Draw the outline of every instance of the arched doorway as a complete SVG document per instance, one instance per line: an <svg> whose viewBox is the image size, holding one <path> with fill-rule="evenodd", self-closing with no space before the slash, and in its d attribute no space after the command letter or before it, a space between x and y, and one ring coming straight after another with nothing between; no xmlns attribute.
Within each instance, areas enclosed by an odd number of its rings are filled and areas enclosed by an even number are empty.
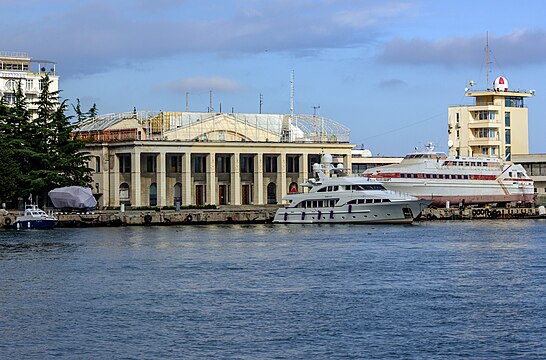
<svg viewBox="0 0 546 360"><path fill-rule="evenodd" d="M291 184L290 182L289 189L289 193L294 193L298 192L298 184L296 182L292 182Z"/></svg>
<svg viewBox="0 0 546 360"><path fill-rule="evenodd" d="M150 186L149 193L149 206L157 206L157 185L156 183L152 183Z"/></svg>
<svg viewBox="0 0 546 360"><path fill-rule="evenodd" d="M271 182L267 186L267 204L277 204L276 191L276 184Z"/></svg>
<svg viewBox="0 0 546 360"><path fill-rule="evenodd" d="M126 183L121 183L119 187L119 198L120 204L130 205L130 196L129 185Z"/></svg>
<svg viewBox="0 0 546 360"><path fill-rule="evenodd" d="M174 194L174 206L178 205L177 204L177 203L180 204L182 203L182 184L180 183L176 183L174 186L173 192Z"/></svg>

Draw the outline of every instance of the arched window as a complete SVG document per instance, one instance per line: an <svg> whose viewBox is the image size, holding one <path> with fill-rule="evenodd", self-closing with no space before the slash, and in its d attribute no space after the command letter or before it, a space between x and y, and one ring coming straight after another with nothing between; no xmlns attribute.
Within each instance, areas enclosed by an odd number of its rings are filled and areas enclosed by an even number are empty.
<svg viewBox="0 0 546 360"><path fill-rule="evenodd" d="M180 204L182 203L182 184L180 183L176 183L174 186L173 192L174 194L174 205L176 206L177 203Z"/></svg>
<svg viewBox="0 0 546 360"><path fill-rule="evenodd" d="M276 184L274 183L269 183L267 187L267 204L275 204L277 203L276 194Z"/></svg>
<svg viewBox="0 0 546 360"><path fill-rule="evenodd" d="M291 193L298 192L298 184L296 182L292 182L291 184L290 182L289 188L289 192Z"/></svg>
<svg viewBox="0 0 546 360"><path fill-rule="evenodd" d="M130 202L130 196L129 185L126 183L122 183L119 187L119 194L120 204L129 204Z"/></svg>
<svg viewBox="0 0 546 360"><path fill-rule="evenodd" d="M152 206L157 206L157 185L156 183L152 183L150 186L149 191L149 205Z"/></svg>

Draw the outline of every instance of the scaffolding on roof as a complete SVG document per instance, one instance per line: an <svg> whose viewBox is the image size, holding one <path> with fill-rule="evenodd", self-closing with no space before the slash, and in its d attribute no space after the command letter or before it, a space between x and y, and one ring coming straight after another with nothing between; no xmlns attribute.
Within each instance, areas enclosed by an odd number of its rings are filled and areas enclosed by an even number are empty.
<svg viewBox="0 0 546 360"><path fill-rule="evenodd" d="M226 130L226 121L231 121L240 137L246 141L266 141L316 143L350 143L350 129L335 121L321 116L300 114L295 115L283 114L251 114L229 113L190 112L132 111L128 112L107 114L88 119L76 124L75 134L80 138L88 138L95 141L122 140L127 140L127 134L134 134L136 140L144 139L151 140L174 139L184 141L224 141L228 140L217 135ZM117 132L123 132L125 136L120 136Z"/></svg>

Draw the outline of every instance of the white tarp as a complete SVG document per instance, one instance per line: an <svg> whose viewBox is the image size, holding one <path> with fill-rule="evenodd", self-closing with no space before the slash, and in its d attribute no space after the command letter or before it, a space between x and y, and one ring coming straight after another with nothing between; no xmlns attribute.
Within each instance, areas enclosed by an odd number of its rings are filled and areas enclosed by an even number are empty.
<svg viewBox="0 0 546 360"><path fill-rule="evenodd" d="M58 188L51 190L48 194L55 208L89 209L95 208L97 204L96 200L93 195L91 190L92 189L78 186L71 186L67 187Z"/></svg>

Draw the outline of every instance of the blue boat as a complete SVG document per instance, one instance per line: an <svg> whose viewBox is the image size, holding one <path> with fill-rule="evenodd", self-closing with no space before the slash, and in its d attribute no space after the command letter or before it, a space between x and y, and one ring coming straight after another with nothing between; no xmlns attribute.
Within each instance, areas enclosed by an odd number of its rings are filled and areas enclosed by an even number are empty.
<svg viewBox="0 0 546 360"><path fill-rule="evenodd" d="M39 209L37 205L27 205L24 211L24 215L17 217L15 222L12 225L13 228L18 230L29 229L52 229L57 223L57 219L54 217L47 214L43 210Z"/></svg>

